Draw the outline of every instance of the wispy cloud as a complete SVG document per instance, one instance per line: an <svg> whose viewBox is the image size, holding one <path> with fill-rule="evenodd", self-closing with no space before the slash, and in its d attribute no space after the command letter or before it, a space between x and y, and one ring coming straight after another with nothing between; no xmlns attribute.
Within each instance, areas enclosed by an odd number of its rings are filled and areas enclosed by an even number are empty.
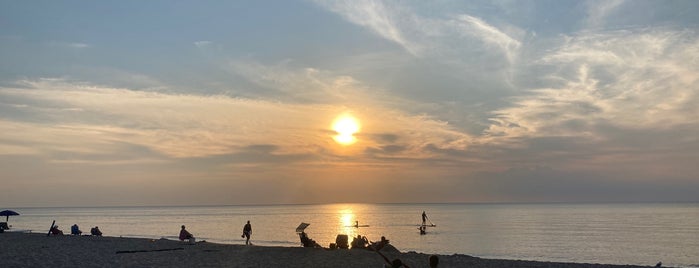
<svg viewBox="0 0 699 268"><path fill-rule="evenodd" d="M91 45L84 43L69 43L68 46L74 48L87 48L91 47Z"/></svg>
<svg viewBox="0 0 699 268"><path fill-rule="evenodd" d="M93 46L91 45L86 43L78 42L60 42L55 41L48 43L53 46L64 47L75 49L83 49L90 48Z"/></svg>
<svg viewBox="0 0 699 268"><path fill-rule="evenodd" d="M107 144L129 144L141 146L169 157L178 158L200 157L235 153L248 145L263 144L272 144L278 147L277 154L317 154L330 157L339 152L339 145L332 143L330 125L335 116L349 111L359 118L367 132L360 134L358 148L396 145L374 137L372 133L391 133L401 137L400 145L410 148L403 152L386 152L383 157L407 157L414 158L429 157L430 152L424 150L424 145L431 144L443 148L466 148L469 137L450 128L448 124L422 116L409 115L398 110L365 104L351 107L328 103L287 103L220 96L207 96L168 94L107 87L82 83L67 82L60 79L22 80L23 85L31 89L0 88L0 96L10 96L17 102L31 103L30 107L23 107L25 115L33 117L34 124L17 118L2 126L23 129L36 135L6 137L2 144L8 148L9 144L27 144L35 153L38 147L44 153L60 150L69 151L78 143ZM344 86L337 79L331 82L325 81L315 88L329 85ZM32 152L13 145L11 151L27 153ZM90 148L101 151L101 146L76 146L76 148ZM53 124L47 125L39 123L49 119ZM48 136L63 136L54 140ZM47 146L34 146L43 143Z"/></svg>
<svg viewBox="0 0 699 268"><path fill-rule="evenodd" d="M516 54L521 46L521 42L513 38L502 31L478 18L467 15L462 15L458 17L458 21L463 22L460 27L464 33L469 34L477 38L490 45L493 45L502 50L502 53L506 55L507 59L511 62L516 59Z"/></svg>
<svg viewBox="0 0 699 268"><path fill-rule="evenodd" d="M508 62L512 62L521 44L516 38L479 18L466 14L447 17L425 17L419 15L406 6L399 2L387 2L375 0L355 1L326 1L318 0L317 3L333 12L337 13L352 23L371 29L382 37L400 45L410 54L420 57L437 57L443 60L453 60L454 56L461 57L474 52L468 52L472 45L465 45L462 38L479 40L487 47L495 47L494 53L504 55ZM515 27L508 27L515 30Z"/></svg>
<svg viewBox="0 0 699 268"><path fill-rule="evenodd" d="M352 1L324 1L320 0L315 2L341 15L346 19L351 22L361 26L367 27L382 37L400 45L413 55L418 55L422 52L420 45L409 40L405 37L403 32L399 23L412 23L405 21L412 19L409 14L400 14L396 5L386 4L381 1L368 0Z"/></svg>
<svg viewBox="0 0 699 268"><path fill-rule="evenodd" d="M592 1L586 2L588 8L588 12L586 20L586 26L589 28L598 28L604 25L606 18L620 6L626 1L624 0L604 0L600 1Z"/></svg>
<svg viewBox="0 0 699 268"><path fill-rule="evenodd" d="M197 48L203 48L211 45L214 42L208 41L203 40L201 41L195 41L194 44Z"/></svg>
<svg viewBox="0 0 699 268"><path fill-rule="evenodd" d="M699 101L699 94L693 89L699 87L699 41L693 31L672 31L653 29L632 31L622 31L590 33L564 38L561 46L542 58L538 64L555 66L559 71L545 78L552 87L533 89L529 95L517 97L511 107L498 110L491 126L484 137L491 142L513 142L525 147L536 138L555 137L570 137L570 144L584 142L588 148L597 151L589 154L599 160L610 154L640 150L645 155L661 153L656 146L670 146L681 152L686 145L694 140L689 133L699 131L699 108L692 104ZM658 142L666 132L680 128L694 129L689 132L673 133L675 141ZM623 133L642 139L632 142ZM640 135L639 132L654 133L653 135ZM570 151L579 153L585 150L577 149Z"/></svg>

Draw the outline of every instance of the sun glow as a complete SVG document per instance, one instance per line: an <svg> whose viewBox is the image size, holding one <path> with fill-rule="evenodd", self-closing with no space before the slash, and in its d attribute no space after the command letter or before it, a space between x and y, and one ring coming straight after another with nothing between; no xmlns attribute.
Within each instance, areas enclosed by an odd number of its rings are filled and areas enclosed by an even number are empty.
<svg viewBox="0 0 699 268"><path fill-rule="evenodd" d="M343 145L349 145L355 143L358 139L353 135L359 132L360 128L359 121L358 123L357 119L348 114L344 114L336 118L331 128L339 134L332 137L335 141Z"/></svg>

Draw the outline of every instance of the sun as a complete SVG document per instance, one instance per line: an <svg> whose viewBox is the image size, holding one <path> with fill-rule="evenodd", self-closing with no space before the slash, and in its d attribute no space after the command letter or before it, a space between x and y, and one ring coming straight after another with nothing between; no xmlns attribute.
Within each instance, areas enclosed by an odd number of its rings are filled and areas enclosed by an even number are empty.
<svg viewBox="0 0 699 268"><path fill-rule="evenodd" d="M354 134L359 132L360 128L360 125L357 119L352 116L348 114L343 114L336 118L332 125L332 129L338 133L338 134L333 137L335 141L343 145L350 145L356 142L357 140Z"/></svg>

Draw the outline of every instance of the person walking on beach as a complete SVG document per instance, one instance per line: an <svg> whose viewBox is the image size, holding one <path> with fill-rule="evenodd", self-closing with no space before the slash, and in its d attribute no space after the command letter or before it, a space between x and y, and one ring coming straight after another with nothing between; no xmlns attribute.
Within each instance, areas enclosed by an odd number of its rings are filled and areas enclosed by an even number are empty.
<svg viewBox="0 0 699 268"><path fill-rule="evenodd" d="M423 211L422 214L422 224L423 226L426 225L427 216L425 211Z"/></svg>
<svg viewBox="0 0 699 268"><path fill-rule="evenodd" d="M249 220L248 220L243 229L243 234L240 236L246 238L246 245L249 245L250 243L249 241L251 236L252 230L252 228Z"/></svg>

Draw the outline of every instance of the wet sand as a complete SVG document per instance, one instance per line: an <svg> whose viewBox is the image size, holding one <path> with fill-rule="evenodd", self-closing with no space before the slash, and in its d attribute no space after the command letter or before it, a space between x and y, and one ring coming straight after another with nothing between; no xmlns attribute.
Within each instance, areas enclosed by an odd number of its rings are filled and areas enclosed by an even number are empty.
<svg viewBox="0 0 699 268"><path fill-rule="evenodd" d="M386 262L378 253L366 250L336 250L294 247L280 247L229 245L204 242L190 243L161 239L78 236L52 236L48 237L44 234L28 233L0 233L0 260L3 267L381 267ZM543 262L510 260L484 259L460 254L453 255L439 255L440 267L567 267L575 268L590 267L602 268L607 267L645 267L643 266L589 264ZM390 260L399 258L411 268L428 267L428 254L411 252L402 253L394 248L385 248L380 251Z"/></svg>

